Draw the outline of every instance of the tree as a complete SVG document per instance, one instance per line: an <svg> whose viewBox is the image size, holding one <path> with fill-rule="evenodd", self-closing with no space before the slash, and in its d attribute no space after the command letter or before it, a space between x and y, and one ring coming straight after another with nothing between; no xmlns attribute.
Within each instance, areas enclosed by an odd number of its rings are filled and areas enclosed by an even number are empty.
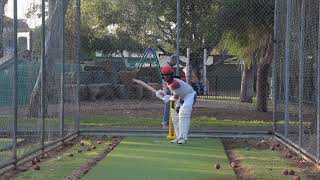
<svg viewBox="0 0 320 180"><path fill-rule="evenodd" d="M57 87L58 87L55 77L55 65L61 54L61 35L64 28L60 22L62 17L65 16L67 8L63 8L63 1L57 1L54 5L53 11L51 11L53 15L49 17L48 28L48 32L46 36L45 55L45 67L43 76L45 77L45 84L43 84L45 89L46 101L48 102L51 100L57 99L56 96ZM38 77L35 85L32 92L30 100L29 113L30 116L38 116L40 112L39 110L40 98L40 94L41 76L43 72L40 68ZM66 7L69 3L69 0L65 0ZM46 111L46 106L44 111Z"/></svg>
<svg viewBox="0 0 320 180"><path fill-rule="evenodd" d="M256 88L257 98L256 109L263 112L267 111L267 101L269 90L268 74L270 70L270 66L273 56L272 52L273 46L272 38L273 36L273 13L274 5L272 0L262 0L258 1L250 0L247 1L236 0L232 1L224 1L223 8L220 14L223 22L227 22L224 25L224 33L222 42L229 51L232 54L243 60L245 67L244 77L242 79L242 83L252 82L252 68L255 68L255 63L257 67L257 79ZM252 101L248 97L249 92L246 95L245 87L251 87L251 85L246 84L242 84L241 99L244 101ZM251 76L251 80L245 79Z"/></svg>
<svg viewBox="0 0 320 180"><path fill-rule="evenodd" d="M154 47L161 50L167 55L175 53L176 41L176 1L140 0L135 1L123 0L110 0L108 1L82 1L82 26L85 31L89 44L89 48L96 50L100 50L108 54L117 51L114 49L124 48L129 49L135 52L142 52L144 47ZM187 1L182 1L181 7L182 11L181 18L181 52L186 54L186 49L192 45L193 53L200 54L204 48L212 48L220 41L219 32L215 17L218 13L217 6L220 5L212 0L192 0ZM139 48L133 49L138 46ZM106 47L106 44L110 45ZM198 62L192 62L195 64Z"/></svg>
<svg viewBox="0 0 320 180"><path fill-rule="evenodd" d="M83 42L82 45L87 46L83 49L91 49L88 51L97 51L102 52L105 56L110 56L113 54L122 54L124 50L131 52L138 53L143 52L144 47L139 35L140 28L143 26L143 22L145 18L142 16L138 17L142 10L139 9L139 2L123 1L125 0L119 1L111 0L109 1L82 1L81 13L82 27L81 37ZM135 36L131 35L136 32ZM96 11L92 11L93 8ZM122 10L126 8L126 11Z"/></svg>
<svg viewBox="0 0 320 180"><path fill-rule="evenodd" d="M203 49L208 49L209 52L218 44L221 38L222 30L220 26L218 17L221 3L219 1L209 0L187 0L185 1L181 1L181 31L180 44L181 54L186 55L187 48L191 48L190 63L198 79L202 78L200 71L202 69L203 59ZM155 34L159 39L156 43L165 42L166 46L164 44L160 44L163 51L168 54L175 53L176 39L176 1L160 1L163 3L156 3L157 1L152 2L156 7L152 13L152 18L155 19L156 29L159 32Z"/></svg>
<svg viewBox="0 0 320 180"><path fill-rule="evenodd" d="M185 54L188 47L192 49L190 62L195 71L198 78L200 78L200 70L202 69L203 49L206 48L210 51L219 44L226 45L224 48L229 50L231 54L243 60L245 69L242 80L241 101L252 101L253 93L254 72L257 71L257 109L261 111L266 111L266 102L268 85L267 78L272 57L272 45L270 39L272 35L273 13L273 2L269 0L254 1L250 0L245 1L241 0L225 1L203 0L187 0L181 2L181 40L180 45L182 54ZM89 48L102 51L106 54L118 53L122 51L121 48L137 52L143 47L155 47L161 50L166 54L171 54L175 52L176 38L176 1L140 0L136 1L122 0L110 0L108 1L85 1L82 3L87 5L82 7L83 21L86 26ZM115 30L110 32L112 26ZM134 44L131 46L126 46L129 44ZM135 46L140 48L133 49ZM95 9L94 13L91 9ZM130 37L125 39L122 37Z"/></svg>
<svg viewBox="0 0 320 180"><path fill-rule="evenodd" d="M233 55L238 58L238 60L242 65L242 71L243 69L241 82L240 101L243 102L252 102L252 99L254 95L254 81L256 66L257 56L256 58L257 51L256 49L257 45L251 41L256 37L252 34L251 33L249 37L246 38L250 39L252 39L246 42L241 42L241 41L237 35L232 32L228 32L230 33L224 33L223 38L221 42L221 48L229 50L228 51L228 53Z"/></svg>
<svg viewBox="0 0 320 180"><path fill-rule="evenodd" d="M0 58L3 57L4 53L3 40L3 35L2 37L3 31L3 27L4 23L3 25L4 19L4 8L8 1L9 0L1 0L0 3Z"/></svg>

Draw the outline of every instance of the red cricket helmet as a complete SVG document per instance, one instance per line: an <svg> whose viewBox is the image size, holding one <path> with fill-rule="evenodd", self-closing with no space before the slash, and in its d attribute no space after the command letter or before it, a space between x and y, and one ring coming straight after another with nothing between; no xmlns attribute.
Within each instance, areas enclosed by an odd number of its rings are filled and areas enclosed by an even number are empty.
<svg viewBox="0 0 320 180"><path fill-rule="evenodd" d="M174 69L170 66L164 66L161 70L161 74L166 75L173 74L174 73Z"/></svg>

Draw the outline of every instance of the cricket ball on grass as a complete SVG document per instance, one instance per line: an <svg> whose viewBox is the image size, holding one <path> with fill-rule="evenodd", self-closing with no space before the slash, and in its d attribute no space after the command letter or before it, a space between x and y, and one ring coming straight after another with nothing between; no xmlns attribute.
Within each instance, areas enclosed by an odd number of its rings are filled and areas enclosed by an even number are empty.
<svg viewBox="0 0 320 180"><path fill-rule="evenodd" d="M294 175L295 173L295 171L291 169L288 171L289 176L290 175Z"/></svg>
<svg viewBox="0 0 320 180"><path fill-rule="evenodd" d="M84 169L86 170L83 170L83 174L87 174L88 173L88 169Z"/></svg>
<svg viewBox="0 0 320 180"><path fill-rule="evenodd" d="M34 168L32 169L36 170L40 170L40 166L38 165L36 165L32 167Z"/></svg>
<svg viewBox="0 0 320 180"><path fill-rule="evenodd" d="M238 166L238 164L234 162L231 162L230 165L232 168L237 168Z"/></svg>
<svg viewBox="0 0 320 180"><path fill-rule="evenodd" d="M40 157L40 159L44 159L45 158L44 154L41 154Z"/></svg>
<svg viewBox="0 0 320 180"><path fill-rule="evenodd" d="M271 145L270 150L274 151L275 149L275 145Z"/></svg>
<svg viewBox="0 0 320 180"><path fill-rule="evenodd" d="M294 180L300 180L301 179L300 176L296 175L291 178Z"/></svg>
<svg viewBox="0 0 320 180"><path fill-rule="evenodd" d="M292 158L292 154L289 152L287 153L286 154L287 159L288 158Z"/></svg>
<svg viewBox="0 0 320 180"><path fill-rule="evenodd" d="M282 171L283 175L288 175L288 171L289 170L285 169Z"/></svg>
<svg viewBox="0 0 320 180"><path fill-rule="evenodd" d="M261 147L261 142L257 142L256 145L256 147Z"/></svg>
<svg viewBox="0 0 320 180"><path fill-rule="evenodd" d="M69 153L68 155L69 157L73 157L74 156L73 153Z"/></svg>
<svg viewBox="0 0 320 180"><path fill-rule="evenodd" d="M217 169L221 169L219 168L221 167L219 163L217 163L216 165L215 163L215 168Z"/></svg>

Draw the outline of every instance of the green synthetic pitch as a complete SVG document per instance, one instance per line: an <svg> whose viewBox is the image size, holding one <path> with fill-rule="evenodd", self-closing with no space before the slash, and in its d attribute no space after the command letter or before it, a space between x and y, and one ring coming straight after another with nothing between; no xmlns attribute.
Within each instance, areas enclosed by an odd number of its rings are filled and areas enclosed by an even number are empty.
<svg viewBox="0 0 320 180"><path fill-rule="evenodd" d="M177 144L170 144L165 138L151 137L128 137L123 140L108 156L98 163L83 179L87 180L106 179L113 179L148 180L146 179L159 180L167 179L174 180L188 180L231 179L235 179L235 175L233 169L229 166L229 162L224 150L223 146L220 140L206 139L190 139L188 144L179 145ZM214 167L214 163L218 163L222 166L219 170Z"/></svg>

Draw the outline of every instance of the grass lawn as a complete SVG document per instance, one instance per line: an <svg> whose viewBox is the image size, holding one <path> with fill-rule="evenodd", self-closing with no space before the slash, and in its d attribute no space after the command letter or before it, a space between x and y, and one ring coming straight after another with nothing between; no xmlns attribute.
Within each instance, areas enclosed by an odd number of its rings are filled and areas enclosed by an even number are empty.
<svg viewBox="0 0 320 180"><path fill-rule="evenodd" d="M9 138L0 138L0 150L6 148L11 147L13 143L13 139ZM17 139L17 143L19 143L23 141L23 139L19 138Z"/></svg>
<svg viewBox="0 0 320 180"><path fill-rule="evenodd" d="M221 96L215 95L217 96L213 95L209 95L205 96L200 95L198 96L197 97L197 98L207 100L238 100L240 99L239 96Z"/></svg>
<svg viewBox="0 0 320 180"><path fill-rule="evenodd" d="M19 117L18 116L17 122L17 126L18 130L21 129L29 129L38 130L41 125L41 119L39 118L20 117ZM14 119L3 116L0 115L0 129L7 130L7 129L11 129L11 127L13 120ZM46 118L45 121L45 125L48 127L59 127L61 121L60 118ZM66 117L65 119L65 123L66 125L70 124L74 124L74 119L73 119Z"/></svg>
<svg viewBox="0 0 320 180"><path fill-rule="evenodd" d="M128 127L132 128L137 127L161 127L162 119L158 119L140 118L134 117L104 116L98 116L92 117L91 115L90 119L84 118L81 122L81 126L98 127L104 127L108 128L115 127ZM214 117L192 117L191 126L193 128L209 128L238 127L242 128L251 127L259 127L272 128L272 122L260 121L250 121L238 120L222 119L218 119Z"/></svg>
<svg viewBox="0 0 320 180"><path fill-rule="evenodd" d="M139 127L160 127L161 125L162 120L161 119L157 119L133 117L115 116L90 116L90 118L85 118L85 116L81 122L82 127L83 126L98 127L132 127L130 128Z"/></svg>
<svg viewBox="0 0 320 180"><path fill-rule="evenodd" d="M11 159L12 159L13 152L12 151L13 144L12 139L8 138L0 138L0 163L1 165L2 161L7 161ZM31 149L28 147L33 146L34 148L34 144L27 146L19 146L19 143L21 143L25 140L24 139L18 138L17 140L18 146L17 151L17 155L18 157L22 155L27 151Z"/></svg>
<svg viewBox="0 0 320 180"><path fill-rule="evenodd" d="M48 180L65 179L72 174L73 171L78 169L81 165L85 163L89 160L95 158L98 154L100 152L110 143L106 141L100 145L90 140L85 140L86 146L83 147L80 146L79 143L74 146L73 147L57 157L51 159L47 161L40 164L40 171L36 171L32 169L23 173L19 174L15 179L20 180L26 180L30 179L34 180ZM96 144L97 149L90 151L86 151L84 147L91 145ZM73 153L75 157L69 157L68 154ZM83 149L82 153L77 152L78 149Z"/></svg>
<svg viewBox="0 0 320 180"><path fill-rule="evenodd" d="M296 174L300 175L301 179L308 179L303 174L299 173L296 167L295 167L291 164L287 160L283 159L278 151L273 151L269 149L262 150L260 149L252 148L248 150L243 146L241 146L237 148L236 147L235 152L239 159L242 165L244 165L247 170L248 168L248 173L257 179L273 180L284 179L292 180L292 176L287 175L287 176L283 175L282 171L285 169L293 169L296 173Z"/></svg>
<svg viewBox="0 0 320 180"><path fill-rule="evenodd" d="M229 163L222 144L220 140L204 139L191 139L186 145L171 144L164 138L147 137L141 138L135 137L131 137L125 139L106 158L98 163L99 164L82 179L88 180L99 179L119 179L142 180L152 179L153 180L161 180L165 179L176 180L193 180L197 179L201 180L212 179L235 179L235 175L233 169L230 168ZM221 169L218 170L214 168L214 163L220 163Z"/></svg>

